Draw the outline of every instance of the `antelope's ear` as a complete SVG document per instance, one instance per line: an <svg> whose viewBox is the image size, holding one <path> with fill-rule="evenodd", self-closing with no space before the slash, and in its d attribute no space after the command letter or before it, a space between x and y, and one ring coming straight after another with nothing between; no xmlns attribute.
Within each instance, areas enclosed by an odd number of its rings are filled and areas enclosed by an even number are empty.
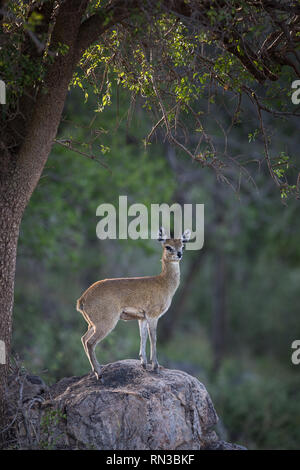
<svg viewBox="0 0 300 470"><path fill-rule="evenodd" d="M191 234L191 232L188 228L182 235L182 242L185 243L189 241Z"/></svg>
<svg viewBox="0 0 300 470"><path fill-rule="evenodd" d="M158 232L158 241L163 242L165 242L167 238L167 235L164 228L162 227L161 226Z"/></svg>

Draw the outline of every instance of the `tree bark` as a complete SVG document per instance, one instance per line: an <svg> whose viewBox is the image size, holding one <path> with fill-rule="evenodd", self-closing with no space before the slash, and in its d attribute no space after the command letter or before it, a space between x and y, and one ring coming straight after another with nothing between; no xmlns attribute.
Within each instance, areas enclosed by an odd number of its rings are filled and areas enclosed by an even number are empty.
<svg viewBox="0 0 300 470"><path fill-rule="evenodd" d="M5 423L5 406L4 397L9 364L10 345L12 326L12 309L14 297L14 285L16 258L17 243L19 231L20 217L16 214L7 205L0 208L0 313L0 340L2 341L1 348L4 349L4 357L0 358L5 360L5 362L1 360L0 367L0 425Z"/></svg>

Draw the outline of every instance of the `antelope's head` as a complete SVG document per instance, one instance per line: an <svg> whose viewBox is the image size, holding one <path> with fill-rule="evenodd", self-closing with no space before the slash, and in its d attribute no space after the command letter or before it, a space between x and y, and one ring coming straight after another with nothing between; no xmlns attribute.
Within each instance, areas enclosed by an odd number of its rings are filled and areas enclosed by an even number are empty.
<svg viewBox="0 0 300 470"><path fill-rule="evenodd" d="M166 261L170 261L177 262L181 260L183 255L183 251L185 247L185 243L190 239L191 232L188 228L182 235L181 238L176 239L174 238L168 238L165 229L161 227L158 234L158 241L162 242L163 250L163 259Z"/></svg>

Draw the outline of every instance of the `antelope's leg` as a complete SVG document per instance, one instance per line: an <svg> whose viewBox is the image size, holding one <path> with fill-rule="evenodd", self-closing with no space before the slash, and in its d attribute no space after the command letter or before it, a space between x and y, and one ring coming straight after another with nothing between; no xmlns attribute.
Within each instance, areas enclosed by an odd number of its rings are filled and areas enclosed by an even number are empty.
<svg viewBox="0 0 300 470"><path fill-rule="evenodd" d="M105 338L110 331L103 332L96 329L93 334L94 335L89 336L88 341L87 339L86 344L87 356L91 365L92 369L95 374L98 380L101 376L101 367L98 361L97 360L95 353L95 348L99 342L100 341Z"/></svg>
<svg viewBox="0 0 300 470"><path fill-rule="evenodd" d="M148 325L148 330L150 339L151 353L150 357L152 364L152 368L153 370L157 370L159 365L157 361L156 348L156 341L157 335L156 337L157 324L158 320L155 318L149 318L147 319Z"/></svg>
<svg viewBox="0 0 300 470"><path fill-rule="evenodd" d="M86 343L90 337L94 334L95 329L90 324L87 331L84 335L83 335L81 339L84 349L85 352L88 357L88 355Z"/></svg>
<svg viewBox="0 0 300 470"><path fill-rule="evenodd" d="M139 357L141 361L142 368L146 368L147 361L146 350L147 336L148 338L147 324L146 320L139 320L140 341L140 346Z"/></svg>

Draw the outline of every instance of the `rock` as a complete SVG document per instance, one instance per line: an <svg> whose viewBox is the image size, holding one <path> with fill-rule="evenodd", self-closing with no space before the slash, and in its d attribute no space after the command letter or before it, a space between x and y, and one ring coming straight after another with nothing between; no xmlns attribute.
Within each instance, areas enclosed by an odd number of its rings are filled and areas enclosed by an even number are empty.
<svg viewBox="0 0 300 470"><path fill-rule="evenodd" d="M40 377L24 373L25 374L14 374L10 376L8 386L10 398L16 401L24 403L25 402L41 396L42 395L47 392L48 388L44 381Z"/></svg>
<svg viewBox="0 0 300 470"><path fill-rule="evenodd" d="M160 369L157 373L141 368L139 361L133 360L124 360L105 366L102 381L97 381L93 374L63 379L49 389L46 400L42 403L38 402L27 410L26 415L44 447L67 449L139 450L174 450L223 449L240 447L220 441L213 429L218 420L214 407L206 389L197 379L179 370Z"/></svg>
<svg viewBox="0 0 300 470"><path fill-rule="evenodd" d="M206 450L247 450L246 447L244 447L240 445L229 443L222 440L219 440L208 445L205 449Z"/></svg>

